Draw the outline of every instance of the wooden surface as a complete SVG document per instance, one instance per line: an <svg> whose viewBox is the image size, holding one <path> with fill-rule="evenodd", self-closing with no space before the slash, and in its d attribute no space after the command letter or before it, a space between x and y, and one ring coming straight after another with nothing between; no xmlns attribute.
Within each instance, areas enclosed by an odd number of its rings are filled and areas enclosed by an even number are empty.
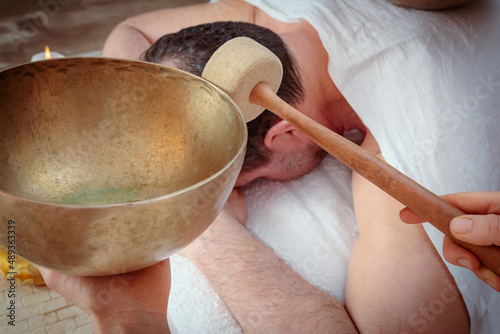
<svg viewBox="0 0 500 334"><path fill-rule="evenodd" d="M0 69L30 61L32 55L44 50L46 44L54 51L67 55L72 55L101 50L106 37L115 25L128 17L157 9L187 5L209 1L207 0L83 0L0 0Z"/></svg>

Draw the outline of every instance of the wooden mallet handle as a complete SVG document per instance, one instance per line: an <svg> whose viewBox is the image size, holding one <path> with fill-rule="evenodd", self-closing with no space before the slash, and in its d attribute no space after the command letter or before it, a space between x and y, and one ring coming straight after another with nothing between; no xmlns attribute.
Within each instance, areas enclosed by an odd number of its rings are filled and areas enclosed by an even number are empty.
<svg viewBox="0 0 500 334"><path fill-rule="evenodd" d="M406 206L427 221L462 247L474 253L485 266L500 276L500 246L478 246L463 242L455 238L450 231L449 224L454 217L464 215L464 213L400 172L370 152L355 144L311 119L295 109L279 98L271 88L266 83L258 83L250 94L250 102L267 109L284 119L308 136L312 140L330 154Z"/></svg>
<svg viewBox="0 0 500 334"><path fill-rule="evenodd" d="M461 246L475 254L484 265L500 276L500 246L476 246L455 239L448 228L452 218L465 214L369 152L309 118L290 106L275 94L280 86L283 72L282 65L278 57L269 50L254 40L244 37L238 37L223 44L212 56L205 66L202 77L214 83L230 95L239 106L247 123L256 117L266 108L287 121L305 134L325 150L352 169L405 205L434 226Z"/></svg>

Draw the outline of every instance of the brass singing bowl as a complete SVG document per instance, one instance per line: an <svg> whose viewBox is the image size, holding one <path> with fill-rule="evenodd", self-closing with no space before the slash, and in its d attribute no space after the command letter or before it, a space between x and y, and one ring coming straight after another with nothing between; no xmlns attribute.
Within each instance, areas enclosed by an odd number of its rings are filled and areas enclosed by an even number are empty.
<svg viewBox="0 0 500 334"><path fill-rule="evenodd" d="M235 183L243 161L247 137L246 125L237 106L227 94L205 80L181 71L145 62L100 58L66 58L25 64L0 71L0 243L34 264L68 274L97 276L127 272L146 267L165 259L192 242L211 224L225 203Z"/></svg>

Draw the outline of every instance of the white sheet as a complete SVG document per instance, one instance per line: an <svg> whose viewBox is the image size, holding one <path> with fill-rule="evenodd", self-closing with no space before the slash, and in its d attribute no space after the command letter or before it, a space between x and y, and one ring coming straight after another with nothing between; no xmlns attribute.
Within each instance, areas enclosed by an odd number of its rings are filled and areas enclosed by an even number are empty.
<svg viewBox="0 0 500 334"><path fill-rule="evenodd" d="M340 90L375 136L387 161L395 167L438 194L477 190L500 190L500 2L495 0L478 0L472 5L449 11L434 12L410 10L391 5L385 0L246 0L262 9L277 19L292 22L305 18L317 29L330 58L329 71ZM457 282L466 302L472 322L471 333L495 333L500 327L500 295L479 280L468 270L448 265ZM258 209L270 209L260 218L272 217L266 229L282 228L277 230L262 231L263 236L281 233L293 244L274 248L277 253L285 257L297 250L296 246L307 231L308 237L314 239L313 233L321 234L314 224L305 225L301 235L298 228L289 230L281 210L268 208L269 203L253 204ZM425 227L437 250L441 253L442 235L430 225ZM285 186L285 190L307 199L309 190ZM319 187L313 195L322 198ZM310 202L301 207L307 212ZM320 278L316 277L315 281L320 287ZM334 226L340 226L333 216Z"/></svg>
<svg viewBox="0 0 500 334"><path fill-rule="evenodd" d="M257 181L244 190L245 199L249 214L247 224L248 229L269 246L296 271L311 283L343 302L346 272L350 250L357 237L357 230L353 213L350 176L350 170L333 158L328 156L315 170L299 179L286 182ZM172 287L169 305L169 318L180 333L241 333L240 327L228 309L202 274L188 260L178 255L171 257L172 273Z"/></svg>
<svg viewBox="0 0 500 334"><path fill-rule="evenodd" d="M500 2L493 0L478 0L471 5L448 11L435 12L411 10L394 6L385 0L315 0L309 1L247 0L281 21L307 20L316 28L330 57L329 72L337 86L375 136L387 161L401 171L438 194L477 190L500 190ZM464 297L471 317L473 333L493 333L500 328L500 295L478 280L468 270L448 265ZM431 226L425 227L437 250L441 253L442 234Z"/></svg>

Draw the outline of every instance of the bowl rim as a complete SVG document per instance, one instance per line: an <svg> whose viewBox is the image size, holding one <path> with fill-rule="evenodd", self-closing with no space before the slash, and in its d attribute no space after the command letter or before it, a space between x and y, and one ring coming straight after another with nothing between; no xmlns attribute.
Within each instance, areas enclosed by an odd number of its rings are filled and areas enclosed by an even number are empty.
<svg viewBox="0 0 500 334"><path fill-rule="evenodd" d="M0 74L8 70L38 62L58 62L83 59L86 61L97 60L108 60L126 63L138 63L143 65L160 69L162 68L170 71L179 72L180 74L189 76L195 80L203 82L216 90L219 94L224 96L235 108L237 116L243 124L243 140L237 152L232 159L215 173L192 185L164 195L157 196L143 200L131 201L121 203L93 204L88 205L84 204L75 204L57 203L45 201L26 198L15 195L0 189L0 196L13 199L19 202L24 202L47 206L78 209L97 209L144 204L159 201L185 193L202 186L208 183L219 176L232 166L241 156L245 154L248 138L248 130L242 113L240 108L230 95L215 84L204 78L182 70L164 65L140 60L131 60L108 57L66 57L64 58L58 58L41 60L33 62L28 62L13 66L0 70Z"/></svg>

